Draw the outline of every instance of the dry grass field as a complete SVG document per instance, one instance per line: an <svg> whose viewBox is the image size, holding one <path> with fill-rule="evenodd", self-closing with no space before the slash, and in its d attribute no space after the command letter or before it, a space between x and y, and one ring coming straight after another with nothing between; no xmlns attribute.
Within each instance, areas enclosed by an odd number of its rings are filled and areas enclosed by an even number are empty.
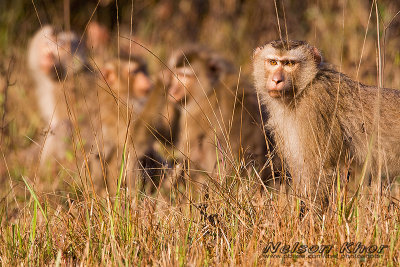
<svg viewBox="0 0 400 267"><path fill-rule="evenodd" d="M67 0L52 1L34 0L0 1L0 266L52 265L61 266L80 265L108 266L112 265L139 266L259 266L400 266L400 178L394 176L391 184L377 182L373 187L362 184L356 194L351 193L343 179L338 179L332 192L328 211L323 214L308 213L300 218L300 200L289 201L284 189L279 191L264 187L256 169L245 173L231 172L224 166L218 166L218 172L199 186L196 182L188 182L178 187L160 187L152 193L146 193L135 179L131 188L125 188L123 181L115 193L105 197L97 194L94 189L100 181L93 181L84 159L88 152L81 148L87 140L73 139L64 161L46 165L44 171L39 170L40 153L47 127L40 115L33 84L27 66L26 52L30 38L42 25L51 24L62 29L72 29L83 37L88 22L97 20L110 29L113 48L127 44L126 33L132 31L137 39L147 50L132 42L131 49L139 52L148 64L150 76L153 81L171 53L190 43L199 43L211 48L230 60L238 67L237 77L251 77L251 58L254 48L272 40L284 38L307 41L322 50L324 59L355 80L368 84L400 89L400 1L330 0L323 1L267 0L242 1L238 0L203 1L175 0L89 1ZM132 156L119 149L117 158L122 162ZM68 103L72 108L93 104L81 101ZM121 181L129 177L124 166L118 171ZM75 114L77 122L88 114ZM85 131L76 124L73 132Z"/></svg>

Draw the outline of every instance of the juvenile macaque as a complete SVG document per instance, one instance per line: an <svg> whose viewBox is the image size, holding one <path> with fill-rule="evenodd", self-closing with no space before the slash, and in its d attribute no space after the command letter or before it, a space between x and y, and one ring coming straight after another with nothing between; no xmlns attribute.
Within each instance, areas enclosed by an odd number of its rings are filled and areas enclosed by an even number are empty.
<svg viewBox="0 0 400 267"><path fill-rule="evenodd" d="M179 129L179 120L180 114L177 106L173 103L168 102L168 88L170 81L170 76L166 73L161 73L157 78L152 91L139 117L132 123L131 130L131 143L132 153L135 160L136 169L142 170L139 175L134 176L135 179L142 176L144 190L149 193L154 192L155 190L165 178L165 174L166 166L173 164L174 158L173 152L174 148L174 144L177 138Z"/></svg>
<svg viewBox="0 0 400 267"><path fill-rule="evenodd" d="M42 162L51 155L62 158L65 151L63 140L68 134L68 130L70 127L69 117L67 109L67 99L74 97L73 92L67 92L64 90L66 86L70 81L69 77L73 76L73 73L77 72L82 69L85 62L85 54L83 49L79 45L79 39L77 35L71 32L56 32L52 26L46 25L39 30L33 37L29 45L28 52L28 65L32 79L33 79L39 108L42 116L49 130L42 152Z"/></svg>
<svg viewBox="0 0 400 267"><path fill-rule="evenodd" d="M252 162L255 166L260 167L266 162L266 139L262 127L256 95L240 82L238 85L238 77L233 68L232 64L214 53L199 47L191 47L172 56L169 62L169 67L173 70L174 74L163 73L166 79L165 88L167 92L167 103L171 103L179 108L180 117L175 118L179 121L171 121L170 125L177 125L171 130L180 129L171 136L164 138L175 147L178 157L178 161L185 162L186 173L191 180L199 182L205 177L215 177L217 173L217 156L219 160L221 168L225 169L229 175L234 174L233 170L239 165ZM158 120L147 119L147 126L153 139L163 140L156 135L160 132ZM161 104L165 97L166 92L160 92L158 100ZM137 147L146 142L134 142ZM271 174L270 169L266 168L264 172ZM139 119L138 123L142 123Z"/></svg>
<svg viewBox="0 0 400 267"><path fill-rule="evenodd" d="M77 154L85 153L88 158L91 172L98 192L104 191L104 174L106 178L110 193L115 193L115 186L118 180L119 166L121 162L124 145L128 135L127 130L132 116L139 115L153 86L148 74L145 62L139 58L132 56L128 60L123 58L110 60L93 70L85 66L85 72L76 73L86 64L84 51L78 48L79 39L75 34L68 32L57 32L50 26L45 26L33 37L29 46L28 57L29 66L35 85L39 107L43 118L49 131L46 135L42 153L42 163L51 158L59 160L64 159L68 148L74 149L71 143L77 145ZM83 146L83 151L79 148Z"/></svg>
<svg viewBox="0 0 400 267"><path fill-rule="evenodd" d="M128 131L130 123L140 114L151 90L153 85L148 75L146 64L139 58L132 58L131 60L125 59L115 60L107 62L101 72L106 84L102 84L98 89L98 99L97 112L94 112L94 120L96 125L99 125L101 135L99 137L102 142L100 149L103 155L99 155L97 160L92 161L93 171L96 177L106 175L109 189L114 194L118 179L119 167L121 162L125 142L129 142L130 133ZM102 169L100 163L100 159L104 160ZM132 164L127 168L133 168ZM126 156L130 150L127 149ZM103 173L105 169L107 172Z"/></svg>
<svg viewBox="0 0 400 267"><path fill-rule="evenodd" d="M400 91L397 90L364 85L333 69L323 62L320 51L306 42L298 41L283 41L277 40L255 49L253 62L255 86L270 114L268 127L272 132L280 152L288 164L296 194L316 202L317 206L326 208L330 190L338 172L343 177L347 166L351 163L359 176L365 162L373 179L378 179L378 174L388 177L394 177L400 173L400 124L397 120L400 116Z"/></svg>

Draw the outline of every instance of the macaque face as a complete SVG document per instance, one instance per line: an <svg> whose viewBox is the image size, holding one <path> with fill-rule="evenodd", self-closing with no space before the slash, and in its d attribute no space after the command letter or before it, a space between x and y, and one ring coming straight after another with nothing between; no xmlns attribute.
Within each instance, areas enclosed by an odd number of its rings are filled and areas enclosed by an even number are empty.
<svg viewBox="0 0 400 267"><path fill-rule="evenodd" d="M143 98L148 96L152 89L153 85L144 68L144 67L135 62L131 62L125 69L126 73L126 77L129 78L130 82L130 91L133 95L134 98Z"/></svg>
<svg viewBox="0 0 400 267"><path fill-rule="evenodd" d="M120 77L118 77L118 62L111 62L106 65L103 73L107 81L111 87L115 90L119 88L120 92L127 95L129 94L132 97L138 99L147 97L151 91L153 86L152 82L147 74L145 67L138 63L134 61L130 62L126 61L120 61Z"/></svg>
<svg viewBox="0 0 400 267"><path fill-rule="evenodd" d="M84 64L85 60L85 53L83 44L80 44L79 37L75 33L71 32L61 32L57 35L56 44L56 59L58 64L63 66L65 69L70 68L74 72L81 70Z"/></svg>
<svg viewBox="0 0 400 267"><path fill-rule="evenodd" d="M266 78L266 89L270 97L275 98L283 97L285 94L289 94L294 91L293 84L293 78L296 71L299 65L299 63L296 59L288 57L279 57L275 55L265 58L264 63L265 72Z"/></svg>
<svg viewBox="0 0 400 267"><path fill-rule="evenodd" d="M253 56L253 74L258 84L258 90L264 89L260 92L266 94L271 98L284 98L289 99L294 97L304 89L314 78L318 71L318 67L321 62L322 58L319 50L314 47L306 45L294 47L288 50L287 47L283 48L277 48L270 44L275 43L274 41L265 46L256 49Z"/></svg>
<svg viewBox="0 0 400 267"><path fill-rule="evenodd" d="M171 102L178 102L182 100L188 96L185 94L188 94L187 90L191 90L192 88L196 86L197 83L195 75L190 67L184 67L176 69L176 77L172 75L172 79L171 84L169 90L169 98Z"/></svg>
<svg viewBox="0 0 400 267"><path fill-rule="evenodd" d="M84 60L84 51L78 48L79 39L73 32L62 32L55 36L53 29L47 26L43 31L42 35L38 37L37 44L31 53L37 53L36 60L35 60L41 72L56 80L60 78L63 78L66 73L67 68L71 68L75 72L82 68Z"/></svg>
<svg viewBox="0 0 400 267"><path fill-rule="evenodd" d="M56 50L57 52L56 38L52 31L53 30L49 31L44 32L42 36L40 36L40 40L39 40L37 48L38 58L39 69L44 73L49 76L54 68L56 61Z"/></svg>

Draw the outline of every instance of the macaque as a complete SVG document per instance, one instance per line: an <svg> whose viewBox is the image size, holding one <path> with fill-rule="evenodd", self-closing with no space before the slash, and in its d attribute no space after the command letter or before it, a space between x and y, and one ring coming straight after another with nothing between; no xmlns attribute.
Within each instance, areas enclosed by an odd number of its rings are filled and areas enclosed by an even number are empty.
<svg viewBox="0 0 400 267"><path fill-rule="evenodd" d="M136 113L140 113L147 98L152 89L152 82L150 79L145 62L140 58L131 56L131 59L123 59L110 61L106 63L103 69L103 75L109 86L118 94L124 99L131 101Z"/></svg>
<svg viewBox="0 0 400 267"><path fill-rule="evenodd" d="M96 53L104 53L108 46L109 46L110 38L110 33L108 29L103 25L102 25L95 21L88 23L87 30L87 39L86 43L89 49L94 49L92 50Z"/></svg>
<svg viewBox="0 0 400 267"><path fill-rule="evenodd" d="M41 159L41 164L51 158L58 160L65 159L67 148L74 148L67 143L73 142L81 150L76 151L80 162L83 151L88 158L90 171L98 193L103 193L105 176L110 194L115 192L116 185L125 142L128 138L127 130L132 116L137 116L141 111L153 86L148 73L146 64L141 58L135 57L115 59L109 60L93 69L86 65L84 69L80 71L86 62L84 50L78 48L79 39L74 33L66 32L57 32L50 26L45 26L33 37L29 47L28 56L29 67L34 80L40 111L49 129L45 139Z"/></svg>
<svg viewBox="0 0 400 267"><path fill-rule="evenodd" d="M42 116L49 130L43 147L41 164L51 155L62 159L65 149L63 140L70 128L70 124L66 100L73 96L73 92L65 92L65 87L70 81L71 76L82 69L85 63L85 51L79 45L79 38L75 33L69 32L56 32L51 25L44 26L35 34L30 42L28 50L28 65L32 79L33 79L39 108Z"/></svg>
<svg viewBox="0 0 400 267"><path fill-rule="evenodd" d="M348 177L343 173L350 164L357 175L365 175L365 171L371 174L373 179L378 179L378 175L393 177L400 174L400 124L397 120L400 116L400 91L392 89L364 85L335 70L323 61L319 50L303 41L286 41L276 40L256 49L253 58L253 73L256 89L262 97L263 104L267 107L270 115L267 126L271 131L276 142L277 148L287 163L293 181L294 193L303 200L307 199L323 210L328 207L330 190L338 174L342 177ZM364 163L367 168L363 170Z"/></svg>
<svg viewBox="0 0 400 267"><path fill-rule="evenodd" d="M109 30L103 25L95 21L88 23L86 35L87 35L86 41L86 45L89 52L89 56L94 63L93 65L100 68L108 61L113 58L113 54L111 46L111 37L110 39L111 34Z"/></svg>
<svg viewBox="0 0 400 267"><path fill-rule="evenodd" d="M144 124L150 133L148 139L163 140L158 134L163 131L168 135L163 139L165 143L172 143L177 155L177 161L184 163L186 176L198 183L204 182L205 178L216 177L218 169L216 161L220 160L220 167L226 170L229 176L240 172L250 163L261 168L267 160L266 137L262 128L261 118L256 95L244 85L238 82L238 77L231 63L219 56L205 49L195 46L173 55L169 61L169 68L175 73L171 74L164 72L166 94L161 88L157 100L153 106L162 106L163 100L165 105L170 104L178 108L179 115L169 122L174 126L172 137L166 129L159 129L159 120L146 118L138 121L134 129L139 130L138 124ZM144 151L141 145L147 142L143 133L141 141L134 142L135 147L139 154ZM266 168L263 172L271 174L270 169ZM144 111L142 115L147 115Z"/></svg>
<svg viewBox="0 0 400 267"><path fill-rule="evenodd" d="M108 186L110 193L114 193L117 185L120 163L121 163L125 142L129 142L130 133L128 132L131 121L140 114L153 86L148 74L145 62L138 58L128 59L113 60L106 63L100 74L106 83L98 87L98 104L93 116L95 123L99 127L101 135L99 137L103 144L97 149L102 152L97 158L92 161L93 171L96 177L106 175ZM126 157L130 150L127 149ZM103 159L103 167L100 165ZM133 168L131 164L128 168Z"/></svg>
<svg viewBox="0 0 400 267"><path fill-rule="evenodd" d="M171 172L165 174L168 168L174 164L174 145L178 138L180 112L178 106L168 100L168 90L172 75L165 71L162 71L157 77L152 91L141 113L131 126L131 144L135 161L136 168L142 170L141 174L135 176L135 179L139 177L143 178L141 182L146 193L153 193L161 184L170 186L162 181L168 180L164 178L171 176Z"/></svg>

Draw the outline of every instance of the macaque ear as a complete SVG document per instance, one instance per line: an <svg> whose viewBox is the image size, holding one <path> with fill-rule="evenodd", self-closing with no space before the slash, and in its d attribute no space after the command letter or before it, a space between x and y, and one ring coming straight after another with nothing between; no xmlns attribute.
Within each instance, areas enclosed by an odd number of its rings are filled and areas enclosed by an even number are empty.
<svg viewBox="0 0 400 267"><path fill-rule="evenodd" d="M122 65L122 73L123 77L128 78L128 77L132 77L139 72L141 72L140 68L139 70L139 65L134 61L130 61L132 62L125 62L124 64L120 64Z"/></svg>
<svg viewBox="0 0 400 267"><path fill-rule="evenodd" d="M211 75L217 78L218 78L224 73L231 73L234 71L233 67L231 63L222 58L216 57L212 58L211 58L208 63L208 68Z"/></svg>
<svg viewBox="0 0 400 267"><path fill-rule="evenodd" d="M321 53L316 47L312 47L311 52L314 58L316 64L319 65L322 61L322 57Z"/></svg>
<svg viewBox="0 0 400 267"><path fill-rule="evenodd" d="M106 64L104 68L102 69L102 73L107 83L112 84L114 84L117 79L117 74L115 68L112 64Z"/></svg>
<svg viewBox="0 0 400 267"><path fill-rule="evenodd" d="M262 47L257 47L253 52L253 56L252 57L253 59L259 54L262 49Z"/></svg>

